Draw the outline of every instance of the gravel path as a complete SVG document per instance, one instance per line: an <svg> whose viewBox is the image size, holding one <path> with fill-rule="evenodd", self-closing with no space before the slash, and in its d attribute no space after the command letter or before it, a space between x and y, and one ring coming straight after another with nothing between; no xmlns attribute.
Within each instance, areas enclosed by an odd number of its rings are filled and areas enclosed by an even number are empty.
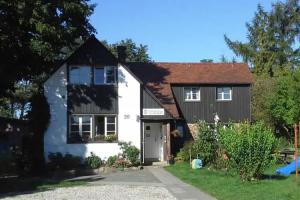
<svg viewBox="0 0 300 200"><path fill-rule="evenodd" d="M58 188L53 190L45 191L34 191L34 193L28 194L22 194L10 197L3 198L9 200L15 199L22 200L60 200L70 199L91 200L97 199L106 200L118 200L122 199L141 200L155 200L159 199L170 200L176 200L167 189L162 187L144 186L136 186L114 185L96 185L94 186L83 186L68 188Z"/></svg>

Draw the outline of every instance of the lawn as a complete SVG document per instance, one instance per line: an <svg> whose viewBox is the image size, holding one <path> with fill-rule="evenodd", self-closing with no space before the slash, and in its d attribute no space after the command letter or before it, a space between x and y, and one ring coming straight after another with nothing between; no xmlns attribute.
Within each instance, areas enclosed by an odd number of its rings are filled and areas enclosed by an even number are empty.
<svg viewBox="0 0 300 200"><path fill-rule="evenodd" d="M166 167L165 169L185 182L190 184L210 194L220 200L231 200L235 199L242 200L298 200L300 199L300 176L297 184L295 180L295 176L294 174L289 177L278 176L274 173L276 168L275 166L266 171L265 178L258 182L242 182L238 176L231 175L225 172L205 169L195 170L191 169L188 163L181 163Z"/></svg>
<svg viewBox="0 0 300 200"><path fill-rule="evenodd" d="M14 192L22 192L36 190L47 190L59 187L69 187L85 185L88 183L85 181L72 181L60 180L48 179L37 177L33 177L35 178L1 178L0 181L0 194L4 194Z"/></svg>

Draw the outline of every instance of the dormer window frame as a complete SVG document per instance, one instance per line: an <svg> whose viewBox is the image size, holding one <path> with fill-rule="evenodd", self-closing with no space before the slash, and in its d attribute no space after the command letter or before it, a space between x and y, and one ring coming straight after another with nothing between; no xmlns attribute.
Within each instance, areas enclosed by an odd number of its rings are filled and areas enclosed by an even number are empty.
<svg viewBox="0 0 300 200"><path fill-rule="evenodd" d="M117 84L117 66L111 65L98 65L94 66L90 65L69 65L68 68L68 84L75 85L84 85L88 86L93 85L113 85ZM72 74L71 70L75 68L88 68L86 67L90 67L90 69L88 73L89 81L84 82L79 80L81 76L80 73L78 76L77 74L75 78L70 77L72 76ZM103 82L97 82L96 70L97 68L100 69L102 68L103 70ZM109 77L109 70L110 70L113 69L113 76ZM110 78L113 81L109 81Z"/></svg>

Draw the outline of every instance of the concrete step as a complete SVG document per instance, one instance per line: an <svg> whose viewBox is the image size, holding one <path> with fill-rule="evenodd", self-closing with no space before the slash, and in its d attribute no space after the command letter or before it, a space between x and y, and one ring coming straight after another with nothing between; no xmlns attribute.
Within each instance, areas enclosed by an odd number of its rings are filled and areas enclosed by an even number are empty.
<svg viewBox="0 0 300 200"><path fill-rule="evenodd" d="M152 162L152 166L159 166L163 167L164 166L168 166L168 165L167 161L160 161L158 162Z"/></svg>

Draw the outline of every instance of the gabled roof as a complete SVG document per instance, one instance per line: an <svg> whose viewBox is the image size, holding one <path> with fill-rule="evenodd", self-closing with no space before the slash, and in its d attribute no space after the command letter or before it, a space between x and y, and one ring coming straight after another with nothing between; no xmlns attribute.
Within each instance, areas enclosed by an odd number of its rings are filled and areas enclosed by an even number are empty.
<svg viewBox="0 0 300 200"><path fill-rule="evenodd" d="M168 63L158 62L156 63L127 63L127 65L130 69L144 84L156 97L162 104L172 115L175 119L180 117L173 94L171 87L172 84L249 84L253 83L252 76L246 63Z"/></svg>

